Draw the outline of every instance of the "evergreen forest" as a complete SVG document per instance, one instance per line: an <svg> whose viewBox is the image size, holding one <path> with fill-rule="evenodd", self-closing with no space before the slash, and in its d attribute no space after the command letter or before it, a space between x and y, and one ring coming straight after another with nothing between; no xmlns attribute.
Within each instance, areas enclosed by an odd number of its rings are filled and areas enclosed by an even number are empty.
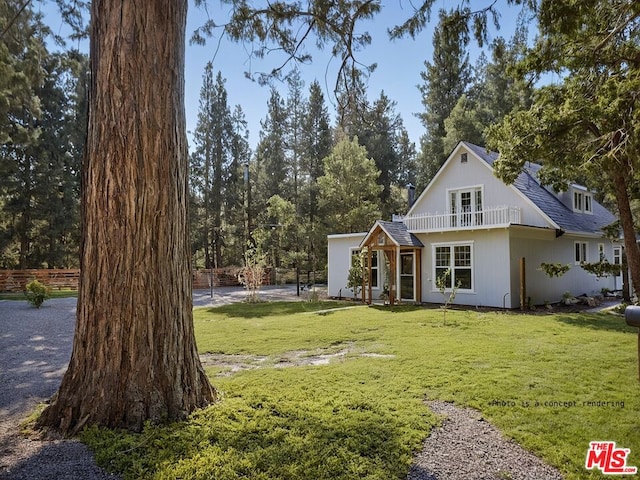
<svg viewBox="0 0 640 480"><path fill-rule="evenodd" d="M192 262L193 268L218 268L242 265L247 249L260 247L273 267L296 268L302 272L321 271L326 267L326 235L366 231L376 219L390 220L393 214L404 214L408 207L408 185L419 192L427 185L460 139L485 146L487 127L501 122L508 114L530 109L536 94L536 83L513 67L525 58L529 36L527 16L521 16L512 38L498 37L482 46L480 55L471 61L469 44L475 40L468 30L456 30L443 11L433 32L433 58L425 58L423 71L415 73L415 81L423 99L420 112L398 112L395 101L383 92L369 92L365 75L357 76L349 86L331 93L331 101L317 80L306 84L297 66L293 66L283 82L271 88L257 144L251 146L243 106L228 104L225 75L208 64L202 75L197 125L189 146L190 220ZM86 130L89 60L86 54L67 48L51 51L48 46L55 37L29 3L9 0L0 4L0 91L0 268L78 268L81 231L81 167ZM403 115L417 115L425 129L417 145L411 141L403 123Z"/></svg>

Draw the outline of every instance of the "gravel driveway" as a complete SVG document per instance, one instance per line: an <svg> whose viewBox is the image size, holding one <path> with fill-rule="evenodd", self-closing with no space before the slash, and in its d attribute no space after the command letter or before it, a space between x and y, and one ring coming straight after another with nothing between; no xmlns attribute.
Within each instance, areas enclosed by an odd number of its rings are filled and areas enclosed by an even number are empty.
<svg viewBox="0 0 640 480"><path fill-rule="evenodd" d="M76 440L42 441L29 439L19 434L19 424L33 409L37 404L50 398L57 390L70 357L74 330L76 298L47 300L40 309L35 309L25 301L0 301L0 480L72 480L89 479L98 480L115 479L119 477L107 474L96 466L87 448Z"/></svg>
<svg viewBox="0 0 640 480"><path fill-rule="evenodd" d="M19 433L19 424L35 405L50 398L57 390L70 357L74 330L76 298L47 300L39 310L22 301L0 301L0 480L112 480L120 478L105 472L96 466L90 453L84 445L74 440L43 441L27 438ZM441 428L435 429L416 458L407 480L518 479L554 480L562 478L558 472L501 435L499 431L483 420L478 412L439 402L429 402L429 407L446 418ZM215 290L213 300L207 291L194 292L194 306L217 305L242 300L245 294L241 289L225 288ZM284 299L295 299L295 288L266 287L262 292L263 298L271 300Z"/></svg>
<svg viewBox="0 0 640 480"><path fill-rule="evenodd" d="M57 390L70 358L74 331L76 303L76 298L49 299L38 310L25 301L12 301L0 300L0 480L112 480L120 477L108 474L94 464L91 454L83 444L74 440L42 441L27 438L19 433L19 425L37 404L49 399ZM215 288L212 299L210 291L195 291L193 297L194 306L220 305L243 300L247 294L240 287ZM263 287L261 297L266 300L296 299L294 286L279 287Z"/></svg>

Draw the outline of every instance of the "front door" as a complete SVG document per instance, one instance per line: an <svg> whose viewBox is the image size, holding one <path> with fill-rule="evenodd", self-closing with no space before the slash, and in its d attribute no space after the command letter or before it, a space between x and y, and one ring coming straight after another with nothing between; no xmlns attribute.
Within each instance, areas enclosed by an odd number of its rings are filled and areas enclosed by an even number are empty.
<svg viewBox="0 0 640 480"><path fill-rule="evenodd" d="M414 274L415 270L415 256L413 252L402 252L400 255L400 298L403 300L415 301L415 278Z"/></svg>

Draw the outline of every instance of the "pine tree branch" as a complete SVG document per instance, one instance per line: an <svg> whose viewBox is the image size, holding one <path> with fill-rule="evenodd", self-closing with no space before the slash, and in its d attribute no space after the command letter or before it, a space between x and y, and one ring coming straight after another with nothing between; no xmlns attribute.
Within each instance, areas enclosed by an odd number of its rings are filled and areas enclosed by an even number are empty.
<svg viewBox="0 0 640 480"><path fill-rule="evenodd" d="M5 28L0 35L0 39L4 39L5 36L20 16L22 13L31 2L31 0L26 0L26 1L20 8L9 22Z"/></svg>

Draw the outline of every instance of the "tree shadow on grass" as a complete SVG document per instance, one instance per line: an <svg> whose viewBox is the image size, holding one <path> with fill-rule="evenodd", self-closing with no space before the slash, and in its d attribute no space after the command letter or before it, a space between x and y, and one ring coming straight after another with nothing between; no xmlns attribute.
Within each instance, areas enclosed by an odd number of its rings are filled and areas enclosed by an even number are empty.
<svg viewBox="0 0 640 480"><path fill-rule="evenodd" d="M568 325L597 330L601 330L630 333L637 333L637 328L627 326L624 316L607 313L577 313L575 314L558 314L554 317L560 322Z"/></svg>
<svg viewBox="0 0 640 480"><path fill-rule="evenodd" d="M301 313L310 313L321 310L333 309L348 306L353 304L335 301L309 302L294 301L290 302L282 301L275 301L273 302L237 303L214 307L206 309L207 313L223 316L230 318L261 318L271 316L283 316Z"/></svg>
<svg viewBox="0 0 640 480"><path fill-rule="evenodd" d="M369 308L370 308L384 312L393 313L399 313L415 311L420 310L424 310L425 307L418 305L392 305L394 306L386 305L370 305Z"/></svg>
<svg viewBox="0 0 640 480"><path fill-rule="evenodd" d="M220 480L240 478L306 480L350 480L354 478L388 479L406 476L413 454L410 445L420 433L398 419L393 413L365 399L333 402L329 409L326 404L320 408L308 409L296 402L262 398L249 401L230 400L197 413L191 420L166 427L147 426L141 435L123 434L126 438L111 431L94 429L85 434L84 440L89 442L96 451L100 464L113 466L128 475L137 472L148 472L148 478L214 478Z"/></svg>

